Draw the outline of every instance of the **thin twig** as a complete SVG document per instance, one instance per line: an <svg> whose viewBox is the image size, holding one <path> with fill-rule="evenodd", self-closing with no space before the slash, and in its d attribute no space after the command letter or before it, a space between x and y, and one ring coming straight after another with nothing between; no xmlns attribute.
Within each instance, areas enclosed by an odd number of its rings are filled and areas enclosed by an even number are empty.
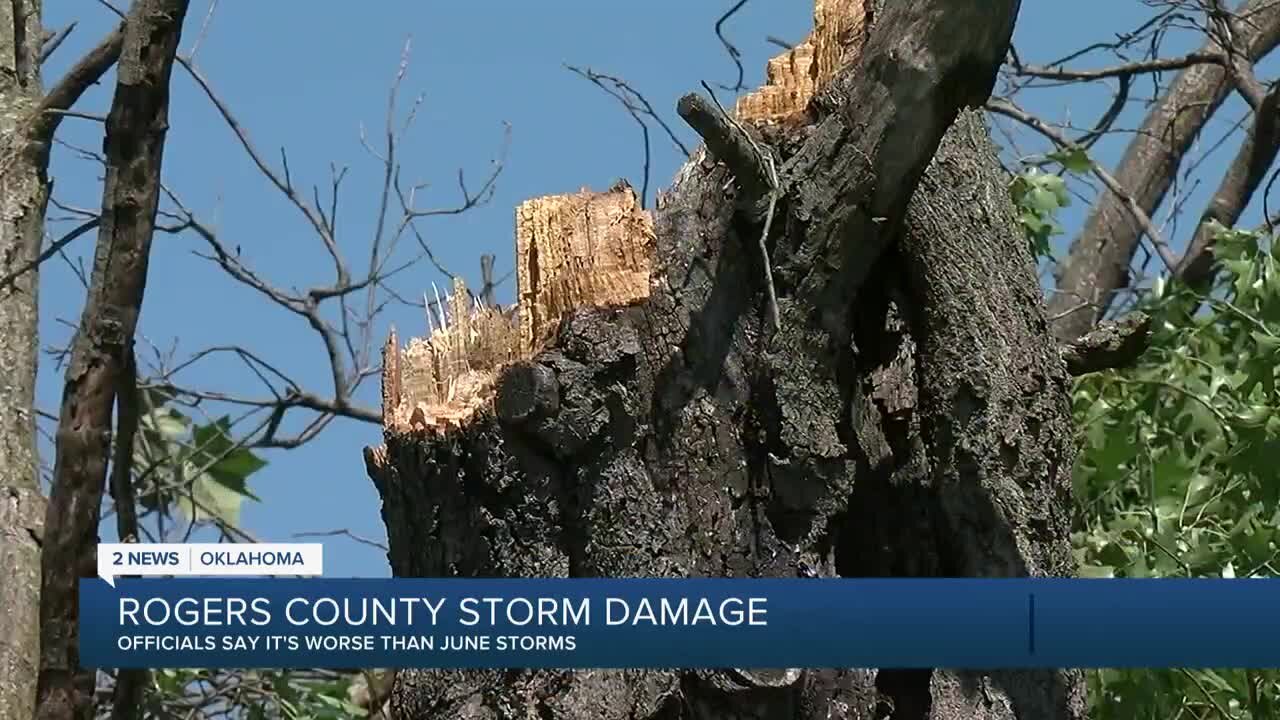
<svg viewBox="0 0 1280 720"><path fill-rule="evenodd" d="M293 535L294 538L324 537L345 536L359 543L380 549L384 551L389 551L386 544L359 535L347 529L339 529L330 531L322 531L300 532Z"/></svg>
<svg viewBox="0 0 1280 720"><path fill-rule="evenodd" d="M42 46L39 58L40 63L47 61L66 39L78 24L73 20L69 25L53 34Z"/></svg>
<svg viewBox="0 0 1280 720"><path fill-rule="evenodd" d="M1146 234L1167 269L1171 272L1176 268L1177 260L1169 245L1150 217L1139 205L1131 193L1126 189L1099 163L1093 162L1090 170L1116 197L1122 201L1129 212ZM992 98L986 105L988 110L1017 120L1037 131L1052 141L1062 150L1082 150L1081 148L1042 120L1027 112L1008 100L1000 98Z"/></svg>
<svg viewBox="0 0 1280 720"><path fill-rule="evenodd" d="M18 269L0 279L0 290L8 288L21 276L35 269L46 260L61 252L66 246L82 235L96 228L99 223L99 218L94 216L55 241L37 257Z"/></svg>

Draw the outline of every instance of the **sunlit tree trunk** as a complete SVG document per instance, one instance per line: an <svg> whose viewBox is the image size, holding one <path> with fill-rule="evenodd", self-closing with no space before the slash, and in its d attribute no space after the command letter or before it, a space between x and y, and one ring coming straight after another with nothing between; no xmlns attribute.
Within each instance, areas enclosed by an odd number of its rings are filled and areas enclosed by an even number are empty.
<svg viewBox="0 0 1280 720"><path fill-rule="evenodd" d="M43 95L40 76L41 0L20 0L0 3L0 278L10 279L0 289L0 609L0 719L29 719L34 705L38 651L39 545L46 504L40 492L35 432L34 397L37 356L37 271L11 277L33 261L41 245L49 186L46 174L48 146L28 141L27 129Z"/></svg>

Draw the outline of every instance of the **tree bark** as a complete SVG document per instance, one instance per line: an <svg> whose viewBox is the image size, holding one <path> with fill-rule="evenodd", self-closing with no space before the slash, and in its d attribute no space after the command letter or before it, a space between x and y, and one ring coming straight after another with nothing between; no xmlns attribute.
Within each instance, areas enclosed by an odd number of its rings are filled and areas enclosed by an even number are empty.
<svg viewBox="0 0 1280 720"><path fill-rule="evenodd" d="M169 82L188 2L184 0L134 0L125 24L114 96L106 124L105 151L107 166L100 223L89 293L76 334L64 386L58 429L54 476L46 517L42 557L41 656L36 716L41 720L65 720L88 717L92 708L92 675L80 671L78 649L78 578L95 575L97 534L112 433L112 412L122 373L131 371L129 360L146 284L149 254L159 197L164 141L168 126Z"/></svg>
<svg viewBox="0 0 1280 720"><path fill-rule="evenodd" d="M1231 72L1220 64L1200 64L1181 71L1136 132L1113 175L1148 216L1155 214L1173 183L1183 158L1207 121L1215 113L1235 85ZM1144 233L1123 200L1112 193L1102 193L1092 208L1082 231L1073 241L1067 258L1058 266L1056 292L1049 303L1049 311L1056 319L1055 332L1061 339L1072 340L1090 330L1107 312L1115 292L1129 286L1129 268ZM1240 18L1236 46L1247 62L1255 62L1280 44L1280 4L1267 0L1247 0L1235 12ZM1215 40L1210 38L1201 52L1223 52Z"/></svg>
<svg viewBox="0 0 1280 720"><path fill-rule="evenodd" d="M0 433L0 576L11 580L0 586L0 603L10 611L0 615L0 718L29 718L34 710L39 651L40 558L46 502L40 491L35 433L34 391L37 367L38 283L46 206L52 182L47 175L50 144L63 116L55 111L68 109L117 60L122 36L117 29L78 61L47 94L43 92L39 70L42 53L41 1L15 0L0 4L0 268L0 367L5 374L0 383L0 415L8 419Z"/></svg>
<svg viewBox="0 0 1280 720"><path fill-rule="evenodd" d="M861 57L816 102L816 125L771 134L783 191L770 243L782 320L780 332L770 333L759 253L759 178L741 179L757 165L731 156L718 164L700 150L657 203L652 295L628 308L578 310L563 320L553 344L530 361L512 366L498 379L497 409L444 434L387 431L384 447L365 451L369 473L381 495L396 576L731 576L1067 576L1074 573L1069 544L1071 437L1067 371L1050 332L1034 271L981 115L960 108L981 106L1005 50L1018 2L889 3ZM398 679L392 702L399 718L881 718L1083 718L1083 686L1078 673L831 670L776 673L738 671L484 672L406 671Z"/></svg>
<svg viewBox="0 0 1280 720"><path fill-rule="evenodd" d="M31 271L0 289L0 523L0 647L0 719L30 718L34 707L38 653L39 557L45 502L39 486L34 407L37 354L38 276ZM33 261L41 246L48 193L47 149L28 145L24 127L43 96L40 73L41 2L0 2L0 276L7 276Z"/></svg>

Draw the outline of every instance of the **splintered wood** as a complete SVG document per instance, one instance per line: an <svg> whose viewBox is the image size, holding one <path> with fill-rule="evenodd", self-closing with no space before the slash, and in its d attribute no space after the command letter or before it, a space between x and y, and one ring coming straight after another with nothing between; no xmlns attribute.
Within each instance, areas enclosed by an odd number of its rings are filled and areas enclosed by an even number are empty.
<svg viewBox="0 0 1280 720"><path fill-rule="evenodd" d="M447 297L427 302L429 335L401 347L393 330L384 350L383 391L384 426L390 431L440 430L467 422L477 411L491 406L498 374L509 362L532 357L553 337L561 319L577 308L629 305L648 298L655 241L652 216L641 207L634 191L623 181L602 194L588 191L536 198L523 203L515 209L517 312L479 305L459 279ZM743 121L783 121L804 115L815 92L861 51L868 20L865 0L815 0L814 29L800 45L768 62L768 84L738 100L735 114Z"/></svg>
<svg viewBox="0 0 1280 720"><path fill-rule="evenodd" d="M584 190L575 194L540 197L521 204L516 212L517 269L521 351L531 355L554 331L558 321L572 309L587 306L620 306L643 300L649 296L650 266L654 244L652 217L642 209L631 187L621 182L605 194Z"/></svg>
<svg viewBox="0 0 1280 720"><path fill-rule="evenodd" d="M460 279L455 279L451 294L426 301L427 325L431 330L427 337L412 339L401 349L395 330L391 331L383 352L382 391L384 426L402 429L439 429L465 421L484 403L499 369L516 356L516 327L509 314L500 308L480 306Z"/></svg>
<svg viewBox="0 0 1280 720"><path fill-rule="evenodd" d="M479 305L459 278L446 298L426 298L428 337L411 339L403 349L393 329L384 348L382 386L384 427L398 431L439 431L458 426L492 403L498 373L510 362L531 357L551 338L561 318L576 308L629 305L647 298L654 241L652 219L629 186L622 182L603 194L588 191L533 199L521 204L516 211L516 272L518 305L515 311Z"/></svg>
<svg viewBox="0 0 1280 720"><path fill-rule="evenodd" d="M867 20L866 5L871 0L815 0L814 29L804 41L768 62L766 85L738 99L735 112L738 119L746 121L784 121L803 114L816 91L832 77L843 65L856 59L864 41Z"/></svg>

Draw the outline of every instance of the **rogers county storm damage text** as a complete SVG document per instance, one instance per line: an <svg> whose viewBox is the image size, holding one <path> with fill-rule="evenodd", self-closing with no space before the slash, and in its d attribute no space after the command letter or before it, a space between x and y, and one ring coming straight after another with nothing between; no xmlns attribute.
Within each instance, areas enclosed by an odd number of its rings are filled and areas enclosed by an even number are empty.
<svg viewBox="0 0 1280 720"><path fill-rule="evenodd" d="M435 626L455 623L463 627L548 627L607 625L670 626L767 626L767 602L765 597L720 597L595 598L543 597L473 597L451 598L408 597L296 597L283 601L260 597L119 598L119 624L124 627L162 626L172 623L185 627L266 626L280 619L293 627L372 626L388 627Z"/></svg>

